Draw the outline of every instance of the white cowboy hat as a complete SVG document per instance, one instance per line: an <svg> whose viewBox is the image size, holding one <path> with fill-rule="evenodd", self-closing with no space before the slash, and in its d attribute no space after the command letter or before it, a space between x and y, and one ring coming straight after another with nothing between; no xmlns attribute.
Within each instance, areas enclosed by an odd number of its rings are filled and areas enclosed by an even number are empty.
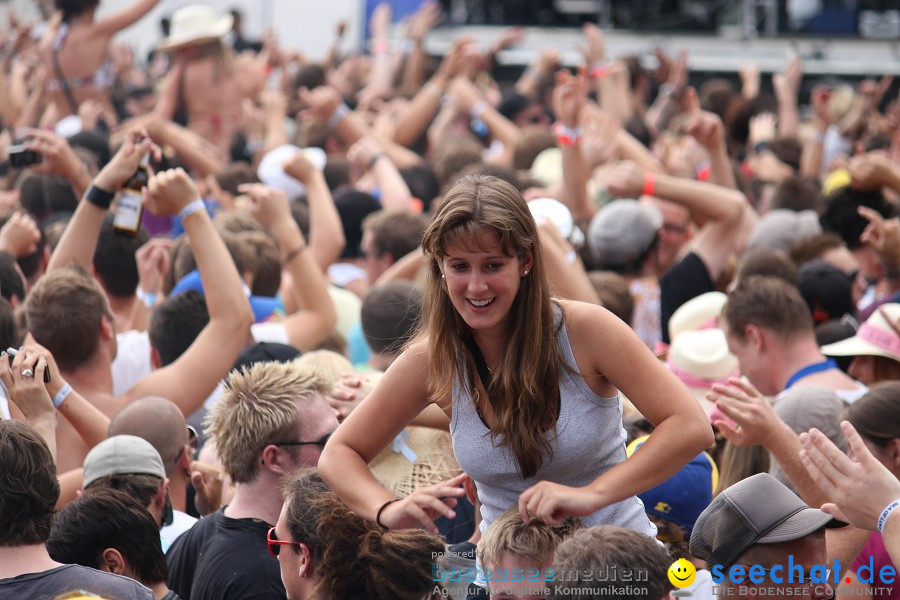
<svg viewBox="0 0 900 600"><path fill-rule="evenodd" d="M158 50L170 50L192 44L220 39L232 30L233 20L232 15L228 14L217 16L216 10L209 6L197 4L181 7L172 15L171 22L170 35L159 43Z"/></svg>

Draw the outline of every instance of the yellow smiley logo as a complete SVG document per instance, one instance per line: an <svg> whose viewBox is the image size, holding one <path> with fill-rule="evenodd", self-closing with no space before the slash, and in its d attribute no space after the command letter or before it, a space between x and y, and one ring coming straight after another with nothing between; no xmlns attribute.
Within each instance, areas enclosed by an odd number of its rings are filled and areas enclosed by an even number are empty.
<svg viewBox="0 0 900 600"><path fill-rule="evenodd" d="M696 569L690 561L682 558L674 562L668 569L668 577L673 586L677 588L683 588L691 585L694 581L696 577Z"/></svg>

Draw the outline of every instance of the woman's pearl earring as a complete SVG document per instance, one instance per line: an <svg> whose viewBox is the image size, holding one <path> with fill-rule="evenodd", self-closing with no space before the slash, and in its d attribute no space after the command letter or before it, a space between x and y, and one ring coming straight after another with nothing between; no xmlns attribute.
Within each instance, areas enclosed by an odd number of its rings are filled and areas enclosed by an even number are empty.
<svg viewBox="0 0 900 600"><path fill-rule="evenodd" d="M527 275L529 271L527 270L524 271L522 277L527 276Z"/></svg>
<svg viewBox="0 0 900 600"><path fill-rule="evenodd" d="M443 279L445 279L445 276L442 272L441 277Z"/></svg>

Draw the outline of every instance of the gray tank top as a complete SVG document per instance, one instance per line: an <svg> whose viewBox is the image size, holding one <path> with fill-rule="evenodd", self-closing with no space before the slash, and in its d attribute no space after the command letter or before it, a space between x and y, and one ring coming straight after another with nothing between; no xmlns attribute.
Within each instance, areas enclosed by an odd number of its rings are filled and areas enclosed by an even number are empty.
<svg viewBox="0 0 900 600"><path fill-rule="evenodd" d="M585 486L612 467L626 459L625 443L626 435L622 423L622 413L618 397L604 398L595 394L580 375L564 369L559 380L561 408L555 431L549 432L549 441L553 452L552 459L545 454L541 467L533 477L523 480L517 471L514 455L509 448L500 448L492 443L490 432L477 413L473 399L471 381L462 390L456 382L453 387L451 434L454 452L460 465L476 482L482 517L481 530L485 531L488 525L504 511L518 504L518 497L524 490L541 481L549 481L572 487ZM657 530L646 516L642 502L636 496L605 507L582 519L587 526L606 524L629 528L653 537ZM565 362L574 369L577 365L563 323L557 336ZM562 318L562 309L556 306L557 320Z"/></svg>

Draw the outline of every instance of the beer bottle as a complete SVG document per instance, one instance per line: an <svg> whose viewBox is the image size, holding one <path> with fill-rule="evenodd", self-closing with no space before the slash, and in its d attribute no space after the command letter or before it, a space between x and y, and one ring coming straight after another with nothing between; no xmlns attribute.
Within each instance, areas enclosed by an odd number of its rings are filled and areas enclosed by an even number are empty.
<svg viewBox="0 0 900 600"><path fill-rule="evenodd" d="M150 177L149 154L145 154L135 172L125 184L119 194L113 222L114 231L119 234L133 236L137 234L141 226L143 197L142 190L147 184Z"/></svg>

